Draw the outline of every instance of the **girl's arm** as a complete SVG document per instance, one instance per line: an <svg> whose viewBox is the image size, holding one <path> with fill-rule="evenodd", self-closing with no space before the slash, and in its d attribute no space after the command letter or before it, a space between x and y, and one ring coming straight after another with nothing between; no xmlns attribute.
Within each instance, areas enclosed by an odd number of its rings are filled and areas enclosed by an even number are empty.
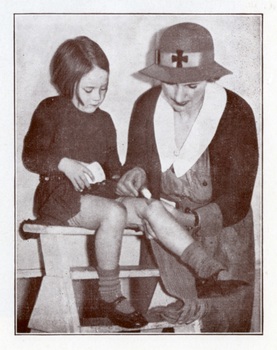
<svg viewBox="0 0 277 350"><path fill-rule="evenodd" d="M78 160L70 159L64 155L64 150L54 146L55 134L59 127L58 123L55 117L56 115L54 108L51 107L51 99L47 99L41 103L35 111L33 115L29 129L24 139L23 156L23 162L26 168L31 171L40 174L48 174L48 173L61 171L68 177L77 191L81 191L86 187L90 186L86 176L87 174L93 181L94 177L90 170Z"/></svg>
<svg viewBox="0 0 277 350"><path fill-rule="evenodd" d="M51 108L47 105L47 99L38 106L33 115L29 129L25 137L24 142L22 158L24 166L29 170L36 173L43 174L51 172L58 171L58 165L63 155L61 154L61 150L54 149L53 144L55 136L55 130L57 127Z"/></svg>

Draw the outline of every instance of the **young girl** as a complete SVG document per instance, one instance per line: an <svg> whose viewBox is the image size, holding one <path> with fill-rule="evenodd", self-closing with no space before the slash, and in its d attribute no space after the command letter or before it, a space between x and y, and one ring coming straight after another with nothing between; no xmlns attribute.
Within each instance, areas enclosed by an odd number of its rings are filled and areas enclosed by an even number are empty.
<svg viewBox="0 0 277 350"><path fill-rule="evenodd" d="M51 97L42 101L34 112L29 130L24 140L23 159L24 164L27 169L40 175L40 182L36 190L34 210L38 221L45 224L52 224L78 226L96 230L95 247L99 280L99 291L100 297L99 306L100 312L108 317L113 323L126 328L139 328L147 324L146 319L132 307L127 299L122 296L119 277L119 261L123 231L126 225L126 210L121 203L114 201L116 180L120 172L120 163L118 158L116 142L116 133L110 115L99 108L105 98L109 81L109 63L105 54L98 44L86 37L82 36L63 42L54 55L50 66L51 80L60 96ZM95 180L94 175L86 165L93 162L100 163L108 179L102 183L91 184Z"/></svg>

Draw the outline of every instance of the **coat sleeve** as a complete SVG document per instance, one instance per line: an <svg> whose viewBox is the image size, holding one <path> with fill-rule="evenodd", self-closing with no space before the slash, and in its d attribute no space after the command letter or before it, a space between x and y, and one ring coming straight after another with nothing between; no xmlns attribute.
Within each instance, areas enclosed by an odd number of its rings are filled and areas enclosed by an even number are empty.
<svg viewBox="0 0 277 350"><path fill-rule="evenodd" d="M146 172L148 171L147 167L148 161L146 146L147 148L147 136L148 132L147 127L147 123L145 113L144 105L139 99L135 104L131 115L129 128L128 139L128 148L127 152L126 161L123 168L123 173L135 167L142 167Z"/></svg>
<svg viewBox="0 0 277 350"><path fill-rule="evenodd" d="M55 135L56 124L51 110L48 106L46 101L42 101L33 114L29 129L24 139L22 158L24 166L31 171L40 174L58 171L58 163L62 157L59 151L52 148L52 146Z"/></svg>
<svg viewBox="0 0 277 350"><path fill-rule="evenodd" d="M213 188L213 202L207 206L200 209L199 212L204 221L210 214L210 206L217 217L222 216L223 227L230 226L242 220L247 214L250 208L253 191L257 172L258 162L258 146L255 119L251 107L240 97L233 93L228 92L230 100L216 134L209 148L212 168ZM217 206L219 210L214 210Z"/></svg>
<svg viewBox="0 0 277 350"><path fill-rule="evenodd" d="M123 169L123 173L135 167L140 167L144 169L147 175L148 183L151 188L152 193L154 197L158 197L160 188L160 175L161 171L160 167L160 163L156 146L154 131L153 118L157 100L161 92L161 86L155 86L148 90L139 97L134 106L131 116L129 128L127 157Z"/></svg>
<svg viewBox="0 0 277 350"><path fill-rule="evenodd" d="M107 145L105 158L106 160L104 167L105 172L108 178L112 178L114 176L120 176L121 169L121 165L118 154L117 147L117 139L116 130L113 123L113 122L109 115L107 122L105 133L106 135L106 141Z"/></svg>

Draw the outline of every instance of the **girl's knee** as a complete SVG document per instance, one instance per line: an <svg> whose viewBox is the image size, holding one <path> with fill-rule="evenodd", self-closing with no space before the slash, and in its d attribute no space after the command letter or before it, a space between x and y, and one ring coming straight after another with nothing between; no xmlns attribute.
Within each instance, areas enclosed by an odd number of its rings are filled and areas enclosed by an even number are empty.
<svg viewBox="0 0 277 350"><path fill-rule="evenodd" d="M161 219L161 215L164 213L164 209L165 210L161 201L157 200L154 200L148 205L147 210L147 216L150 217L154 217L159 216Z"/></svg>
<svg viewBox="0 0 277 350"><path fill-rule="evenodd" d="M127 218L127 211L125 207L121 203L115 202L111 202L107 211L106 216L106 220L115 225L121 225L125 227L126 226Z"/></svg>

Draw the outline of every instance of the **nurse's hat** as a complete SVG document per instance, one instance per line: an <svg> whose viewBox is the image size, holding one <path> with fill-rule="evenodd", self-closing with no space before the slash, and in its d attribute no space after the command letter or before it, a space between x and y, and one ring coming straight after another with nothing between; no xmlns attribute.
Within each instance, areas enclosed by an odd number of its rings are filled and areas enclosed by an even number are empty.
<svg viewBox="0 0 277 350"><path fill-rule="evenodd" d="M138 72L150 77L168 83L183 83L216 80L227 74L232 74L232 72L217 63L214 59L214 48L213 39L209 31L201 25L193 23L179 23L168 28L162 33L155 57L155 63Z"/></svg>

